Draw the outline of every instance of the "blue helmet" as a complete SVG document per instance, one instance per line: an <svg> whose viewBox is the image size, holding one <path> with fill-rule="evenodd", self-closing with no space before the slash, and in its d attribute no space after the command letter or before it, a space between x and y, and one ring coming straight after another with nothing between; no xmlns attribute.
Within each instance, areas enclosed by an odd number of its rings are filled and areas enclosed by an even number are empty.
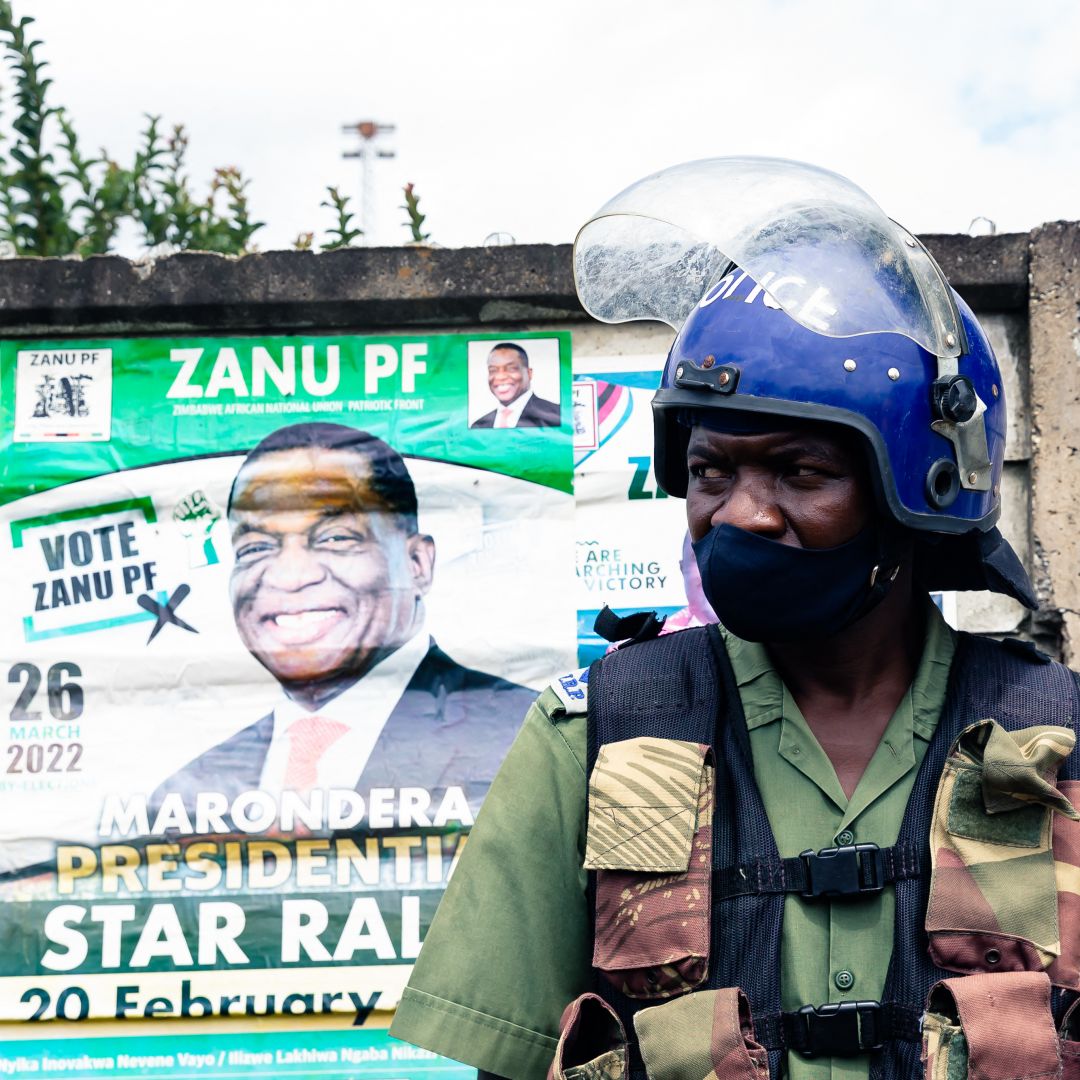
<svg viewBox="0 0 1080 1080"><path fill-rule="evenodd" d="M788 161L730 157L675 167L641 181L612 200L582 229L575 246L575 271L583 306L605 322L658 317L678 330L654 403L656 481L671 496L686 497L688 430L702 410L738 428L770 418L841 425L861 435L870 457L880 512L918 537L920 575L930 588L990 588L1035 606L1027 575L997 529L1006 432L1006 405L1001 375L990 344L975 317L916 238L888 218L860 189L832 173Z"/></svg>
<svg viewBox="0 0 1080 1080"><path fill-rule="evenodd" d="M1000 372L989 343L965 302L955 297L966 342L956 373L939 382L937 358L916 342L897 333L873 333L851 338L831 338L809 330L763 299L768 295L747 275L733 270L708 292L686 322L671 349L654 403L655 465L658 482L669 495L685 497L687 484L686 452L689 430L682 420L686 410L704 409L769 415L803 421L826 421L854 429L865 438L873 454L881 499L890 516L903 525L932 532L959 533L992 527L998 518L1006 426L1005 403ZM967 473L962 478L956 446L933 426L951 420L983 423L987 452L965 462Z"/></svg>

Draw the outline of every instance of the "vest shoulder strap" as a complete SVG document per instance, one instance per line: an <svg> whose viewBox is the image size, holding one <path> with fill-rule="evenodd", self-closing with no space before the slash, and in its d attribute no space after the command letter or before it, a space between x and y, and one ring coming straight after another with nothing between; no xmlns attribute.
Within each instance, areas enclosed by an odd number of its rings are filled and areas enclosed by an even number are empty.
<svg viewBox="0 0 1080 1080"><path fill-rule="evenodd" d="M1056 724L1076 729L1080 716L1080 693L1076 673L1025 646L960 632L944 709L937 730L918 771L898 838L898 844L928 846L935 796L948 753L956 737L969 725L991 716L1009 731L1039 724ZM896 915L893 956L881 998L921 1010L932 986L953 974L936 967L927 949L924 928L929 887L926 881L912 879L895 883ZM900 1041L885 1049L880 1076L885 1080L894 1080L923 1074L919 1044ZM1071 779L1080 774L1080 749L1075 749L1062 765L1058 779ZM1061 990L1052 991L1054 1014L1060 1018L1063 1011Z"/></svg>
<svg viewBox="0 0 1080 1080"><path fill-rule="evenodd" d="M725 701L735 685L721 632L714 626L692 628L660 636L610 653L591 665L588 681L588 765L590 774L601 745L635 737L669 738L713 745L717 715L723 714Z"/></svg>
<svg viewBox="0 0 1080 1080"><path fill-rule="evenodd" d="M1039 724L1055 724L1077 729L1080 718L1080 676L1026 643L1011 639L1000 641L977 635L961 633L958 638L949 705L942 720L953 720L951 727L961 727L990 715L1008 729ZM949 730L950 741L959 731ZM1072 760L1080 758L1075 749Z"/></svg>

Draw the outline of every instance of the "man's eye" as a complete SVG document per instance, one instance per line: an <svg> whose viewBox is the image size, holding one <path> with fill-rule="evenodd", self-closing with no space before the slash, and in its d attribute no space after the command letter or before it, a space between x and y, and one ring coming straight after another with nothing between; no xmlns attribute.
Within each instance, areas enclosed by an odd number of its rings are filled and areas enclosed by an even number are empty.
<svg viewBox="0 0 1080 1080"><path fill-rule="evenodd" d="M330 532L318 536L315 541L316 546L321 548L338 549L351 546L358 546L364 543L366 538L359 534L351 532Z"/></svg>
<svg viewBox="0 0 1080 1080"><path fill-rule="evenodd" d="M716 464L694 463L689 466L690 475L699 479L722 479L730 477L732 471L728 467Z"/></svg>
<svg viewBox="0 0 1080 1080"><path fill-rule="evenodd" d="M798 479L825 478L826 472L819 467L815 465L807 463L793 463L784 470L787 476Z"/></svg>
<svg viewBox="0 0 1080 1080"><path fill-rule="evenodd" d="M238 561L252 560L268 552L273 549L273 545L268 541L253 541L242 545L236 550L236 557Z"/></svg>

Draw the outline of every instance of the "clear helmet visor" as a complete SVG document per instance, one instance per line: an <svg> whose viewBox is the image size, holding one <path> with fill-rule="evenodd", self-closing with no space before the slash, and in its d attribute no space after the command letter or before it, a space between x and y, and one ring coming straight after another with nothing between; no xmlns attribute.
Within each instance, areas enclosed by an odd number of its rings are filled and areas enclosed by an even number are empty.
<svg viewBox="0 0 1080 1080"><path fill-rule="evenodd" d="M911 234L890 219L863 190L839 175L813 166L782 159L731 156L677 165L637 182L604 205L580 231L574 245L574 273L583 307L598 320L613 323L643 319L660 320L679 330L695 307L734 288L740 272L750 277L785 312L807 328L834 338L889 331L905 335L937 356L959 356L962 338L959 316L948 284L933 258Z"/></svg>

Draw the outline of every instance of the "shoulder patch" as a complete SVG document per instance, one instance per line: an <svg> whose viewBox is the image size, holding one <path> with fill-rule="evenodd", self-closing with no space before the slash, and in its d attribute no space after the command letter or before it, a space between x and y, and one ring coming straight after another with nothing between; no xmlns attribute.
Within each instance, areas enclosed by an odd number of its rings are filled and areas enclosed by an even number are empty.
<svg viewBox="0 0 1080 1080"><path fill-rule="evenodd" d="M589 667L578 670L557 678L551 685L568 714L584 714L587 710L587 689L589 673Z"/></svg>

